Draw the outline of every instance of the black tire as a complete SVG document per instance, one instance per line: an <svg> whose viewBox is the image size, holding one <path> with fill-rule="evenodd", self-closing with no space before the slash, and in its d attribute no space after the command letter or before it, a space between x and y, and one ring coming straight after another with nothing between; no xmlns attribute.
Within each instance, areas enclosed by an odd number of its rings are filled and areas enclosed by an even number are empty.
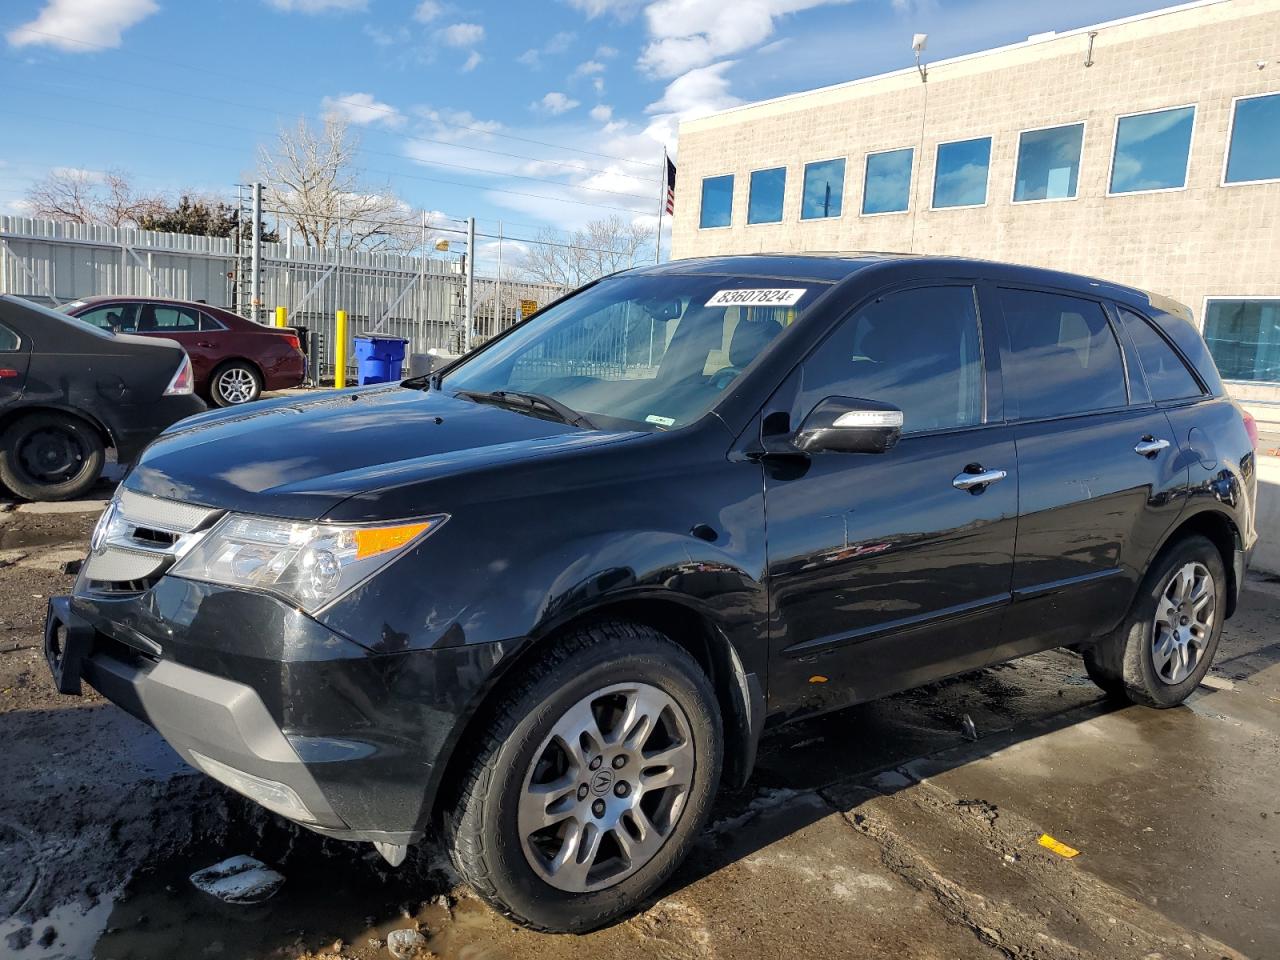
<svg viewBox="0 0 1280 960"><path fill-rule="evenodd" d="M1126 697L1131 702L1156 708L1167 708L1179 705L1193 692L1209 669L1217 650L1226 610L1228 583L1221 555L1214 544L1202 536L1194 535L1177 541L1161 553L1144 578L1130 611L1115 633L1082 652L1090 676L1105 692ZM1190 671L1173 682L1160 673L1169 669L1168 665L1158 666L1153 642L1157 637L1155 626L1157 609L1177 574L1190 566L1205 570L1213 588L1213 615L1211 625L1205 630Z"/></svg>
<svg viewBox="0 0 1280 960"><path fill-rule="evenodd" d="M474 758L460 779L443 827L454 868L481 898L512 921L541 931L578 933L596 929L642 906L685 858L707 818L720 777L723 743L720 715L712 684L691 655L654 629L629 623L611 622L587 626L555 642L537 662L522 672L518 684L505 694L485 729L465 749L474 750ZM648 861L610 886L585 892L571 892L555 887L536 872L522 846L516 808L535 760L542 762L544 741L571 708L613 684L641 683L656 688L679 706L687 720L694 751L694 767L687 793L664 841Z"/></svg>
<svg viewBox="0 0 1280 960"><path fill-rule="evenodd" d="M92 425L72 415L50 412L29 414L11 424L0 436L0 482L16 495L28 500L51 501L73 499L84 495L100 478L105 460L103 439Z"/></svg>
<svg viewBox="0 0 1280 960"><path fill-rule="evenodd" d="M209 392L211 401L218 407L236 406L257 400L261 395L263 384L262 376L254 365L246 361L235 360L224 363L215 370L209 381Z"/></svg>

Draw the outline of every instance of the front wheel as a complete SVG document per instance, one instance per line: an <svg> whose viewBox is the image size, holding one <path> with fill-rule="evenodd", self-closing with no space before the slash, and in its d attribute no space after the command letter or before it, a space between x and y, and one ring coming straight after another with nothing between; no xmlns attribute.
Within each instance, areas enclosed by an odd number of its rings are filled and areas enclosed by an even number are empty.
<svg viewBox="0 0 1280 960"><path fill-rule="evenodd" d="M101 437L91 425L73 416L57 413L36 413L21 418L6 429L0 439L0 482L18 496L33 501L52 501L72 499L85 494L100 477L105 459L104 445Z"/></svg>
<svg viewBox="0 0 1280 960"><path fill-rule="evenodd" d="M482 736L445 827L454 867L481 897L510 919L539 930L582 933L603 925L642 905L686 856L708 814L721 771L722 735L718 706L709 679L690 655L656 630L628 623L606 623L587 627L557 642L504 699Z"/></svg>
<svg viewBox="0 0 1280 960"><path fill-rule="evenodd" d="M215 404L220 407L227 407L255 401L262 393L262 380L260 374L252 365L241 361L235 361L224 365L215 372L210 382L210 395Z"/></svg>

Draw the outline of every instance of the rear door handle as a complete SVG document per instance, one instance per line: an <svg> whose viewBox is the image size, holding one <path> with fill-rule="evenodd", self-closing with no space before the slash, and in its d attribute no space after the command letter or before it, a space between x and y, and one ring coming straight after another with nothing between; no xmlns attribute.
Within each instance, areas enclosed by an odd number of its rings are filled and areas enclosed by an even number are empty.
<svg viewBox="0 0 1280 960"><path fill-rule="evenodd" d="M1170 441L1163 439L1158 439L1148 435L1142 438L1134 448L1134 452L1144 457L1153 458L1161 452L1170 446Z"/></svg>
<svg viewBox="0 0 1280 960"><path fill-rule="evenodd" d="M953 479L952 483L955 488L963 490L974 490L1007 478L1007 472L1003 470L981 470L977 472L962 472Z"/></svg>
<svg viewBox="0 0 1280 960"><path fill-rule="evenodd" d="M212 348L216 345L212 342L208 341L196 341L196 346L204 348Z"/></svg>

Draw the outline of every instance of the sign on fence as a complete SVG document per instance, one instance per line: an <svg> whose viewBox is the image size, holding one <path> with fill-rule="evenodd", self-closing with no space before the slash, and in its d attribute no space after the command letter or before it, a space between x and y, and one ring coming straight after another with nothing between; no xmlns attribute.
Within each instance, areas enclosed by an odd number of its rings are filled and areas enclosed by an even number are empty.
<svg viewBox="0 0 1280 960"><path fill-rule="evenodd" d="M520 302L521 318L526 319L538 310L538 302L534 300L522 299Z"/></svg>

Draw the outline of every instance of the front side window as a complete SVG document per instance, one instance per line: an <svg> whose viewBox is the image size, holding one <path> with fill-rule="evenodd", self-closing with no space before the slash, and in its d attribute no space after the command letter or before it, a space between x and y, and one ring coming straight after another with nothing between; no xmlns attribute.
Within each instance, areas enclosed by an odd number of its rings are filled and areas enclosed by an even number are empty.
<svg viewBox="0 0 1280 960"><path fill-rule="evenodd" d="M800 406L806 411L830 395L892 403L904 412L904 432L915 433L975 425L983 420L981 343L973 288L966 285L909 289L877 298L845 321L804 364Z"/></svg>
<svg viewBox="0 0 1280 960"><path fill-rule="evenodd" d="M1242 98L1235 103L1225 176L1225 183L1244 183L1280 179L1280 93L1256 97Z"/></svg>
<svg viewBox="0 0 1280 960"><path fill-rule="evenodd" d="M476 395L504 391L542 394L588 417L594 425L663 430L689 424L707 412L742 373L821 294L822 283L734 276L624 276L600 282L561 302L453 369L442 381L444 391Z"/></svg>
<svg viewBox="0 0 1280 960"><path fill-rule="evenodd" d="M1010 350L1004 381L1014 389L1020 418L1033 419L1070 415L1123 406L1128 402L1124 369L1118 344L1100 303L1069 296L1036 291L1000 289L999 296L1009 334Z"/></svg>
<svg viewBox="0 0 1280 960"><path fill-rule="evenodd" d="M971 206L980 206L986 203L988 178L992 141L990 137L940 144L937 148L934 188L932 206L936 208Z"/></svg>
<svg viewBox="0 0 1280 960"><path fill-rule="evenodd" d="M1187 174L1195 108L1189 106L1118 118L1109 192L1115 194L1185 187Z"/></svg>
<svg viewBox="0 0 1280 960"><path fill-rule="evenodd" d="M705 228L730 226L732 215L733 188L734 176L730 175L704 178L702 182L702 190L700 214L700 227Z"/></svg>
<svg viewBox="0 0 1280 960"><path fill-rule="evenodd" d="M842 158L831 160L805 164L801 219L813 219L840 217L842 210L842 199L845 171L845 160Z"/></svg>
<svg viewBox="0 0 1280 960"><path fill-rule="evenodd" d="M1045 129L1024 132L1020 135L1013 201L1018 202L1052 199L1068 199L1076 196L1084 127L1083 122Z"/></svg>
<svg viewBox="0 0 1280 960"><path fill-rule="evenodd" d="M126 332L134 332L135 326L136 304L112 304L78 314L77 318L103 330Z"/></svg>
<svg viewBox="0 0 1280 960"><path fill-rule="evenodd" d="M1125 329L1137 352L1152 399L1158 401L1185 399L1200 396L1202 391L1198 383L1185 364L1166 340L1149 322L1121 306L1119 312Z"/></svg>
<svg viewBox="0 0 1280 960"><path fill-rule="evenodd" d="M778 222L782 221L786 174L785 166L771 169L754 171L750 176L748 210L748 223L753 224Z"/></svg>
<svg viewBox="0 0 1280 960"><path fill-rule="evenodd" d="M1204 337L1223 379L1239 381L1280 382L1280 298L1258 298L1254 299L1213 299L1207 302L1204 327Z"/></svg>
<svg viewBox="0 0 1280 960"><path fill-rule="evenodd" d="M914 147L867 155L862 214L892 213L907 211L909 207L910 190Z"/></svg>

